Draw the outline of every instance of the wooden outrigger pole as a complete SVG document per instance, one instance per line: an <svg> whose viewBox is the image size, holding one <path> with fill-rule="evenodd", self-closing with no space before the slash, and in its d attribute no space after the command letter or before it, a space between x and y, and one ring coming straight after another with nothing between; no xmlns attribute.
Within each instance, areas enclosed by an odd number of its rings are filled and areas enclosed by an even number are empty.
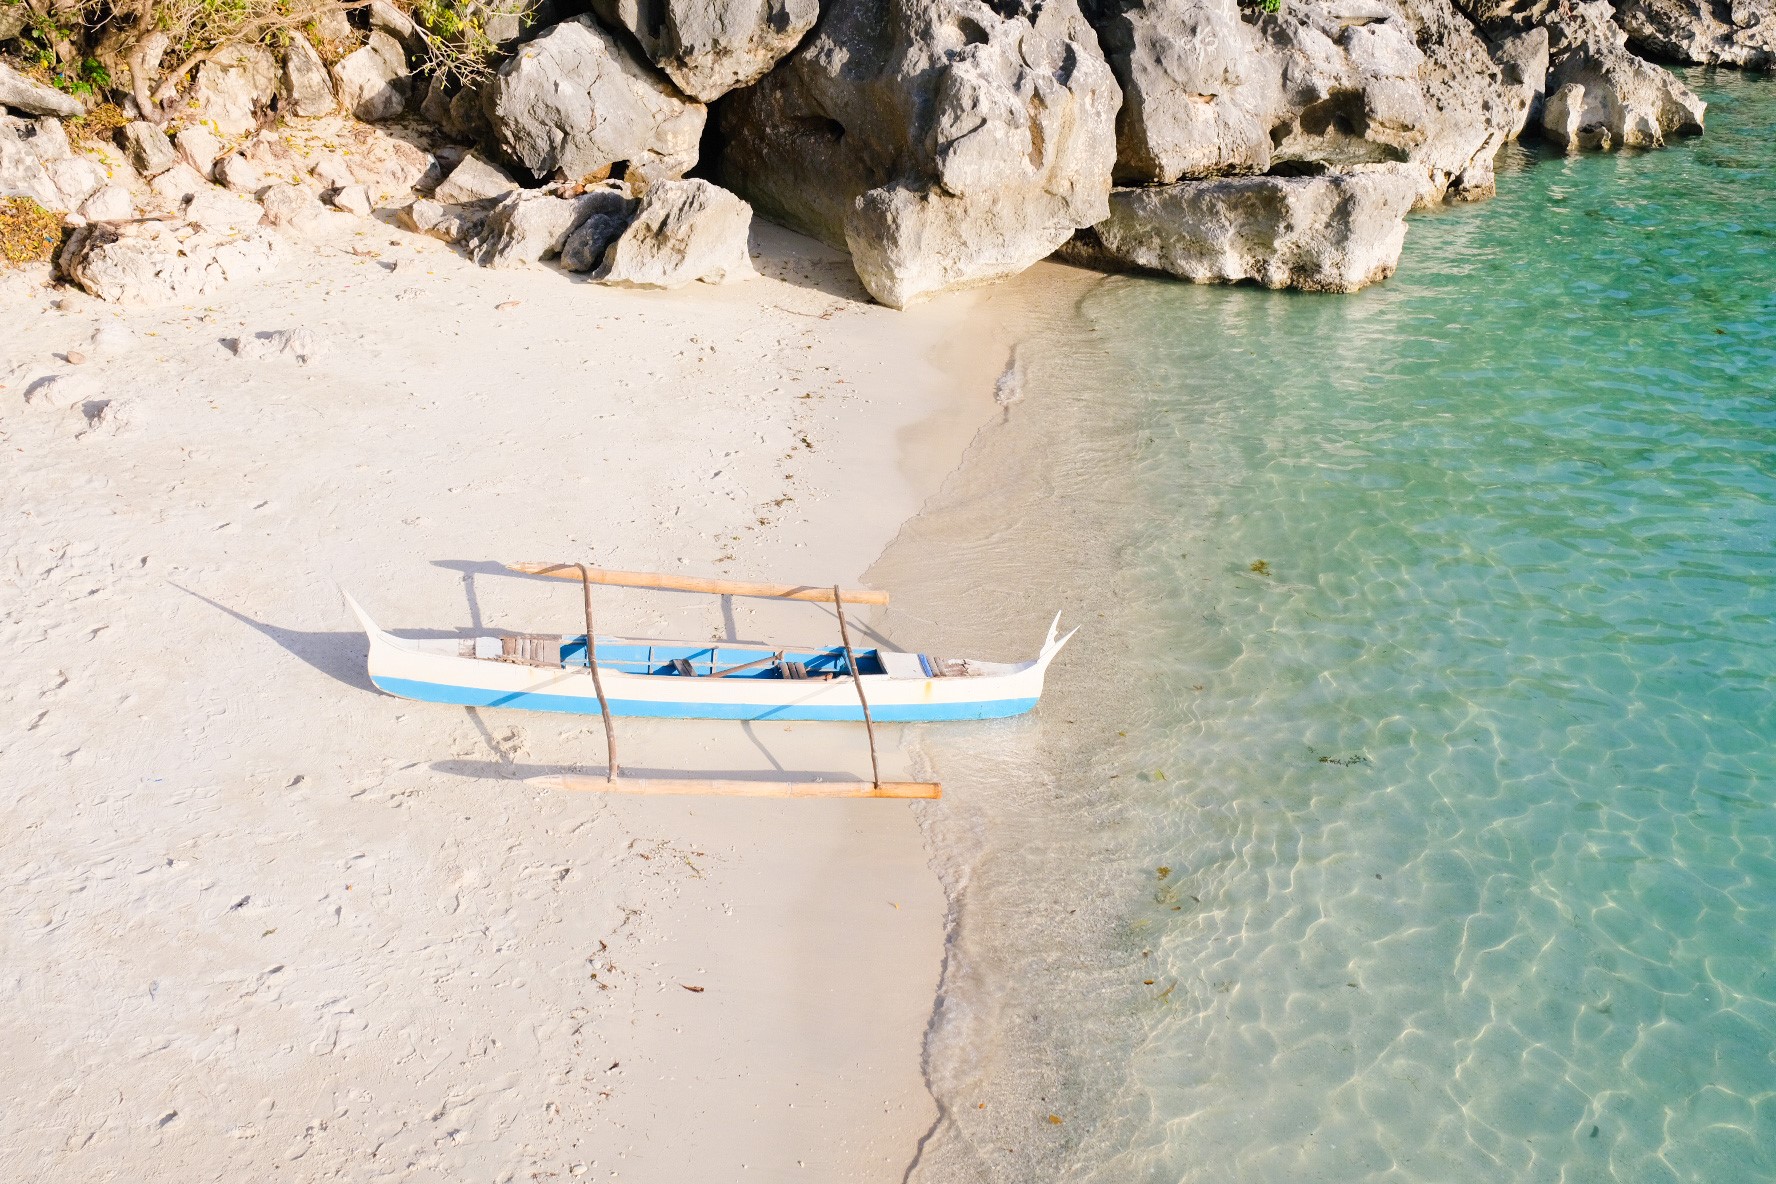
<svg viewBox="0 0 1776 1184"><path fill-rule="evenodd" d="M578 578L582 584L588 670L592 678L607 741L608 767L605 780L581 774L556 774L527 779L530 785L562 791L590 791L642 795L705 795L759 797L834 797L932 799L941 797L940 782L883 782L880 775L873 721L844 612L844 603L887 604L889 594L872 590L719 580L596 568L586 564L506 563L508 570L557 578ZM591 592L592 583L783 599L833 604L838 619L842 648L859 698L867 734L872 771L872 781L791 781L629 778L620 780L613 718L598 669ZM746 667L737 667L719 674L729 674Z"/></svg>

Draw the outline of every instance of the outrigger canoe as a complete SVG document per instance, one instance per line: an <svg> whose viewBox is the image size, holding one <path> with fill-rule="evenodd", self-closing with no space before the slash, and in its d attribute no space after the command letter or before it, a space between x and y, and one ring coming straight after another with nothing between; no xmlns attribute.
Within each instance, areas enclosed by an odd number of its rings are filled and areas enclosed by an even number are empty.
<svg viewBox="0 0 1776 1184"><path fill-rule="evenodd" d="M1028 713L1039 701L1047 668L1073 634L1058 636L1058 614L1037 657L1016 663L947 658L880 648L852 650L854 672L845 647L788 649L754 644L658 641L594 635L598 681L588 676L586 635L497 634L437 640L407 640L382 631L350 596L346 598L369 638L369 677L380 690L407 699L479 707L497 707L596 715L602 713L596 682L601 681L611 716L769 721L865 721L860 689L866 694L869 711L876 722L917 722L998 718Z"/></svg>

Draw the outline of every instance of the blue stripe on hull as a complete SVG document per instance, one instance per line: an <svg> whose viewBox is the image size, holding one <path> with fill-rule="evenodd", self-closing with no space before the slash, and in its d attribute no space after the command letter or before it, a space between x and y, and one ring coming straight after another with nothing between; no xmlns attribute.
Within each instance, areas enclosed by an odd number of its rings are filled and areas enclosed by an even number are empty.
<svg viewBox="0 0 1776 1184"><path fill-rule="evenodd" d="M626 717L793 721L863 721L860 707L752 704L696 704L614 699L609 702L612 715ZM467 706L508 708L595 715L600 713L596 699L531 692L506 692L402 679L372 677L373 684L387 693L410 699ZM923 722L999 718L1023 714L1037 705L1035 698L943 704L871 705L872 718L884 722Z"/></svg>

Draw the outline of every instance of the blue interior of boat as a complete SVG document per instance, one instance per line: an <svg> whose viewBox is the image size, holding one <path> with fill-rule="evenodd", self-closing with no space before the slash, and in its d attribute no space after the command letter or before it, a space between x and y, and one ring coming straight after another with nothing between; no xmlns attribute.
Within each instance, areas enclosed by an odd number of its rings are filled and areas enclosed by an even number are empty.
<svg viewBox="0 0 1776 1184"><path fill-rule="evenodd" d="M768 647L718 644L711 646L624 644L601 640L598 644L599 668L639 674L677 675L673 660L682 659L689 662L696 675L707 675L774 655L775 650ZM850 674L842 647L819 650L784 650L784 660L801 662L812 676ZM587 664L584 635L564 639L560 648L563 667L583 667ZM885 671L875 650L855 650L860 675L881 674ZM783 675L774 662L735 673L729 678L779 679Z"/></svg>

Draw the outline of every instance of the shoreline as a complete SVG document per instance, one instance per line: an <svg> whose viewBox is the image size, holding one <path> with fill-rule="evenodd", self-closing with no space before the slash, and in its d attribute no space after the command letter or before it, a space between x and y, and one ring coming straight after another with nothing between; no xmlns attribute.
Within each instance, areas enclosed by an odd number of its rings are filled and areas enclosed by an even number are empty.
<svg viewBox="0 0 1776 1184"><path fill-rule="evenodd" d="M0 356L0 428L17 459L12 682L14 791L4 809L23 867L5 938L24 968L9 993L35 1020L17 1043L10 1160L26 1174L126 1164L148 1179L196 1170L458 1172L495 1179L542 1171L637 1181L799 1172L810 1178L899 1178L934 1114L919 1055L940 965L942 897L913 815L878 803L593 800L527 790L510 781L603 757L597 723L528 714L442 710L371 693L334 580L390 628L571 628L578 600L548 582L493 577L495 560L591 556L616 566L855 581L918 509L991 413L992 380L1007 356L974 294L900 314L861 303L837 253L761 224L754 241L766 279L669 295L583 286L552 270L485 272L431 241L372 228L339 236L211 309L117 310L71 292L7 290L25 328ZM862 738L787 725L698 729L622 720L622 760L636 769L861 768ZM601 629L672 634L821 632L829 624L803 606L737 605L725 622L714 598L608 592L597 600ZM315 360L235 358L221 339L303 327L320 342ZM971 334L965 378L933 353ZM889 741L884 774L907 758Z"/></svg>

